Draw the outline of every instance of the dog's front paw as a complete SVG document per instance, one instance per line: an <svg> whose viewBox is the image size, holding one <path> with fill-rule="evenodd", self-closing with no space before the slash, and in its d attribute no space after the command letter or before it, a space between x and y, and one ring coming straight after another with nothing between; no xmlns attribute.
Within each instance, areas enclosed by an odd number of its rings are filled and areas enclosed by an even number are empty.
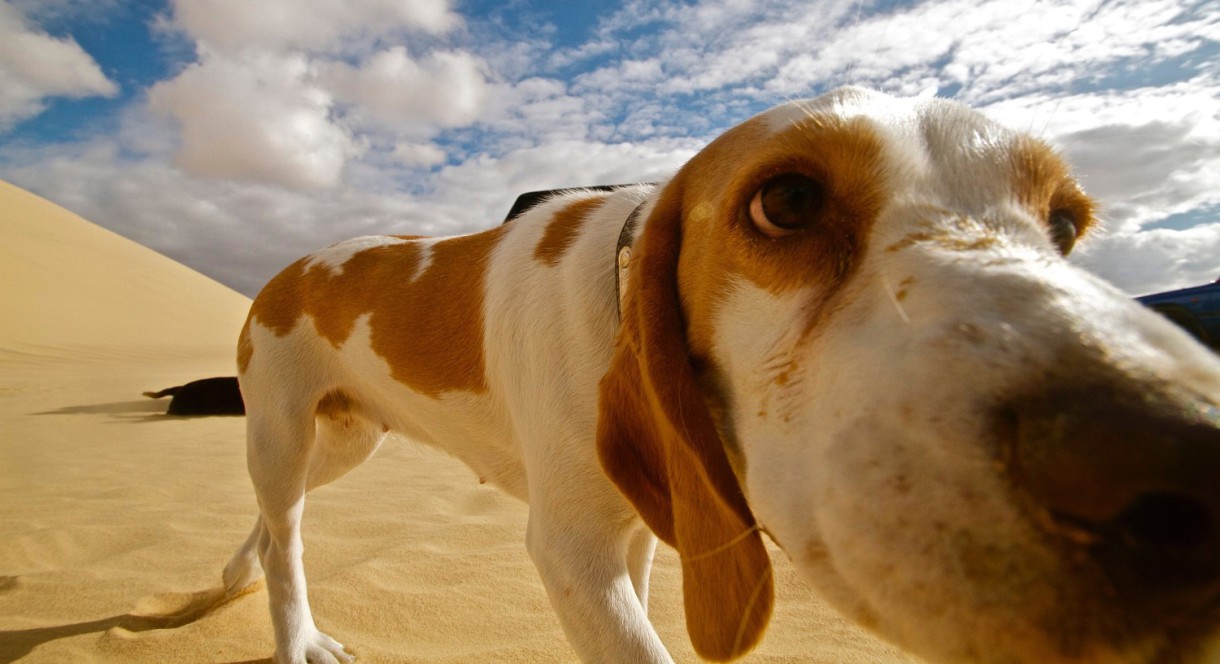
<svg viewBox="0 0 1220 664"><path fill-rule="evenodd" d="M328 635L319 631L314 630L312 635L306 641L304 652L290 653L276 652L275 664L346 664L354 661L354 657L346 652L343 645Z"/></svg>
<svg viewBox="0 0 1220 664"><path fill-rule="evenodd" d="M325 633L316 632L307 647L306 652L306 661L312 664L336 664L354 662L354 657L345 651L344 646Z"/></svg>

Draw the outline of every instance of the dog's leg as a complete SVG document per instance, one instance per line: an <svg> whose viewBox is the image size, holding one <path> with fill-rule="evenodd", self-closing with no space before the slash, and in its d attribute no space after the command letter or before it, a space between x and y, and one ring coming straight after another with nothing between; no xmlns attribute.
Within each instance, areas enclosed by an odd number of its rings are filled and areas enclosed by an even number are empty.
<svg viewBox="0 0 1220 664"><path fill-rule="evenodd" d="M223 578L226 596L230 598L260 579L263 575L262 567L259 561L260 550L266 546L266 541L269 536L260 516L247 539L235 553L224 569ZM260 547L260 539L263 543Z"/></svg>
<svg viewBox="0 0 1220 664"><path fill-rule="evenodd" d="M335 664L352 660L339 643L316 628L308 602L302 558L303 548L300 529L305 493L312 467L326 468L327 464L319 462L317 451L326 447L318 445L313 414L307 408L290 415L271 414L262 409L253 409L248 418L249 469L261 511L261 521L268 537L259 537L259 552L267 580L267 587L276 643L275 661L279 664ZM338 476L332 472L323 475Z"/></svg>
<svg viewBox="0 0 1220 664"><path fill-rule="evenodd" d="M618 495L607 496L607 504L590 505L591 494L583 493L576 500L564 491L542 500L536 485L531 484L531 510L527 532L527 546L568 639L582 661L645 664L673 662L647 618L645 607L647 564L644 559L654 544L639 536L639 520L626 512Z"/></svg>
<svg viewBox="0 0 1220 664"><path fill-rule="evenodd" d="M307 479L307 491L335 480L375 453L385 434L366 421L354 419L344 421L324 417L319 419L315 447L311 455L311 462ZM263 577L263 571L259 560L260 552L269 545L269 535L260 516L250 534L225 567L223 575L226 596L233 596Z"/></svg>

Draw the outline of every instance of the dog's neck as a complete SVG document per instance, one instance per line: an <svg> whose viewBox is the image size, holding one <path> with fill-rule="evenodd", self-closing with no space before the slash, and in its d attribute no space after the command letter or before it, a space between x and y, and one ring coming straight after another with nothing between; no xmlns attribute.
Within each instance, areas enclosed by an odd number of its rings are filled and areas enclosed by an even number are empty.
<svg viewBox="0 0 1220 664"><path fill-rule="evenodd" d="M616 269L616 299L621 320L630 264L632 257L632 246L641 211L647 201L645 200L635 207L626 219L618 240L615 253ZM598 191L611 192L625 187L634 186L630 184L615 184L533 191L519 195L502 223L509 223L530 209L548 198L575 191Z"/></svg>

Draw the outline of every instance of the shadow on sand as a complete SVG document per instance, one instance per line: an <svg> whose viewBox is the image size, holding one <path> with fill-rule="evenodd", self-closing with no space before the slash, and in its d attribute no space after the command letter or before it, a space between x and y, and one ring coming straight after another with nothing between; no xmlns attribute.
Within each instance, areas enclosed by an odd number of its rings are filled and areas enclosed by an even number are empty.
<svg viewBox="0 0 1220 664"><path fill-rule="evenodd" d="M150 399L137 400L62 407L54 410L35 413L37 415L65 415L98 414L123 415L164 413L166 409L166 403Z"/></svg>
<svg viewBox="0 0 1220 664"><path fill-rule="evenodd" d="M123 422L157 422L179 420L192 420L207 417L241 417L241 414L230 414L170 415L166 413L167 402L151 399L70 406L66 406L54 410L32 413L36 415L110 415Z"/></svg>
<svg viewBox="0 0 1220 664"><path fill-rule="evenodd" d="M195 622L230 602L261 589L264 583L260 580L237 594L226 597L222 586L180 596L174 594L171 605L158 607L154 610L142 610L138 608L128 613L85 622L20 630L0 630L0 664L10 664L27 655L40 645L61 639L92 633L103 633L114 628L135 632L177 628ZM270 658L235 662L229 664L256 664L271 663Z"/></svg>

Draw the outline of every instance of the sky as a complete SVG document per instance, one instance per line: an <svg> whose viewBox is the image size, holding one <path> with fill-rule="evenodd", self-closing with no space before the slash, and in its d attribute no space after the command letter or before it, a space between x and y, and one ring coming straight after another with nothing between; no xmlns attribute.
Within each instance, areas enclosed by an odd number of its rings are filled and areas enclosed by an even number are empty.
<svg viewBox="0 0 1220 664"><path fill-rule="evenodd" d="M773 105L854 83L905 96L930 92L962 101L1006 124L1047 139L1071 161L1084 188L1100 202L1104 228L1070 259L1135 295L1214 281L1220 274L1220 4L1212 0L719 0L598 2L451 0L0 0L0 176L249 295L292 260L341 239L375 233L449 235L497 226L518 194L532 189L662 180L721 131Z"/></svg>

